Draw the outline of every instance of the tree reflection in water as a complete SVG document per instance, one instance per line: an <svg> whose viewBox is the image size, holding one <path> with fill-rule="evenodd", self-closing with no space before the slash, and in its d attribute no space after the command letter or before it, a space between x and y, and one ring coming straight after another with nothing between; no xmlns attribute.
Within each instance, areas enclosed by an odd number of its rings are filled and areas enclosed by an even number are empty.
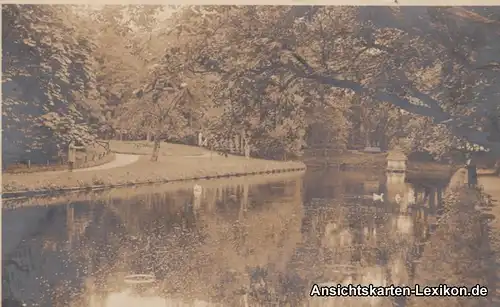
<svg viewBox="0 0 500 307"><path fill-rule="evenodd" d="M391 187L384 177L355 173L323 173L283 179L279 181L253 185L237 180L226 185L200 184L203 192L193 195L193 187L169 192L138 193L127 198L109 197L97 197L91 202L75 203L63 210L74 210L71 214L53 215L51 225L45 225L45 233L51 234L50 240L62 243L72 241L71 246L64 251L32 246L32 256L43 260L23 259L33 263L31 277L46 277L40 267L45 262L66 257L71 266L67 266L63 279L53 278L52 284L69 285L69 280L87 280L86 286L79 282L79 298L74 297L70 306L108 307L133 305L164 306L166 298L192 306L195 301L227 306L340 306L385 306L394 303L380 299L336 300L309 299L309 292L313 283L411 284L412 264L421 241L425 239L428 213L421 210L402 209L390 200L375 206L372 201L345 197L348 193L366 194L383 192ZM133 289L123 280L129 274L154 274L158 283ZM10 296L33 299L44 295L22 289L24 281L20 276ZM56 306L62 295L52 295L52 301L45 299L40 306ZM59 286L58 292L69 293L69 289ZM21 276L14 271L11 275Z"/></svg>

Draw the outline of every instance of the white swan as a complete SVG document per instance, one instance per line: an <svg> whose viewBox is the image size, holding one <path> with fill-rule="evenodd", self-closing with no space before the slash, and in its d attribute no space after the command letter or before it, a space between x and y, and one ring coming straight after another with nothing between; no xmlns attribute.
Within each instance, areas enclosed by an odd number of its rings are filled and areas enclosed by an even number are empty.
<svg viewBox="0 0 500 307"><path fill-rule="evenodd" d="M373 201L379 201L383 202L384 200L384 193L382 193L379 195L375 193L373 193Z"/></svg>
<svg viewBox="0 0 500 307"><path fill-rule="evenodd" d="M400 194L398 194L400 193L396 194L395 199L396 203L399 204L401 202L402 198Z"/></svg>
<svg viewBox="0 0 500 307"><path fill-rule="evenodd" d="M200 185L196 184L195 184L193 188L194 195L198 196L202 194L202 191L203 189Z"/></svg>

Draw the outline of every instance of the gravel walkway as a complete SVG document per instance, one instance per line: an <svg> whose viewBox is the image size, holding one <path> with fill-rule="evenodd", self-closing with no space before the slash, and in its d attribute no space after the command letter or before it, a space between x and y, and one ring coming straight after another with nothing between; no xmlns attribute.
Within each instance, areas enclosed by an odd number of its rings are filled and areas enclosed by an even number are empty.
<svg viewBox="0 0 500 307"><path fill-rule="evenodd" d="M138 161L140 156L139 155L123 154L115 154L115 160L105 164L93 167L79 169L75 169L74 172L82 172L89 171L102 170L120 167L128 165L134 163Z"/></svg>
<svg viewBox="0 0 500 307"><path fill-rule="evenodd" d="M104 170L111 169L124 166L137 162L139 159L140 155L126 154L115 154L115 158L114 160L104 164L96 166L86 168L82 168L74 169L72 173L81 172ZM69 173L68 170L64 170L60 171L37 172L37 174L42 174L44 173L52 175L52 174Z"/></svg>

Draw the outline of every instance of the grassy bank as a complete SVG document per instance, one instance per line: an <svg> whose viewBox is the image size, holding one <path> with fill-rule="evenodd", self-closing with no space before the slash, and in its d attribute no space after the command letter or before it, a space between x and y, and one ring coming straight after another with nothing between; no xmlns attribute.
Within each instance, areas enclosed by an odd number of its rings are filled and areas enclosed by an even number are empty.
<svg viewBox="0 0 500 307"><path fill-rule="evenodd" d="M123 187L100 190L88 191L75 191L72 193L62 193L55 195L32 197L22 197L7 199L3 201L3 208L11 209L20 207L57 205L63 203L93 201L91 202L102 201L112 199L126 199L134 197L154 194L175 192L181 190L192 190L195 184L200 185L204 190L208 189L229 188L241 185L256 185L295 180L304 174L304 171L297 172L275 173L261 176L257 175L255 176L224 178L209 180L180 181L164 184L155 184L141 185L130 187Z"/></svg>
<svg viewBox="0 0 500 307"><path fill-rule="evenodd" d="M151 162L148 156L144 155L136 162L126 166L109 169L79 172L78 173L62 172L53 173L49 172L28 174L4 174L2 183L4 197L14 197L24 193L30 195L47 193L52 191L71 190L78 190L113 187L141 184L160 183L188 180L217 178L233 176L251 175L290 171L305 170L305 165L300 162L291 162L272 161L257 159L247 159L243 157L235 156L224 157L217 154L209 155L202 155L208 150L181 145L169 144L163 149L165 154L160 156L158 162ZM198 155L192 154L198 151Z"/></svg>
<svg viewBox="0 0 500 307"><path fill-rule="evenodd" d="M442 284L473 287L478 284L488 287L490 291L494 291L494 266L486 221L487 216L477 210L478 206L486 206L485 198L479 190L463 188L460 173L455 179L457 184L448 191L444 199L445 213L425 246L422 257L416 267L414 283L421 285L438 285ZM408 302L408 307L418 307L437 306L444 304L451 306L489 306L490 298L438 297L411 297Z"/></svg>
<svg viewBox="0 0 500 307"><path fill-rule="evenodd" d="M487 202L489 205L482 208L483 212L490 214L496 218L493 221L489 223L490 231L489 230L491 248L495 253L495 264L497 281L500 281L500 260L500 176L485 175L487 176L479 176L479 183L483 190L487 195ZM492 293L493 298L492 299L495 306L500 306L500 289L497 285L495 293Z"/></svg>
<svg viewBox="0 0 500 307"><path fill-rule="evenodd" d="M325 168L323 167L338 168L344 170L359 170L363 169L378 170L385 169L387 165L387 153L367 153L355 151L350 152L333 154L326 156L306 156L302 159L306 165L311 168ZM457 169L454 166L435 162L422 162L409 160L407 163L407 170L409 176L425 174L426 177L448 177Z"/></svg>
<svg viewBox="0 0 500 307"><path fill-rule="evenodd" d="M116 153L128 154L145 155L151 155L153 150L154 143L146 141L123 141L111 140L109 142L111 150ZM185 155L193 156L202 155L211 152L206 149L202 147L184 145L180 144L174 144L163 142L162 141L159 152L159 156L187 156Z"/></svg>
<svg viewBox="0 0 500 307"><path fill-rule="evenodd" d="M325 165L332 167L343 167L352 169L371 168L383 168L387 165L386 158L386 153L366 153L354 151L353 152L337 153L327 153L327 156L322 155L318 155L306 154L303 158L304 163L308 165L321 167Z"/></svg>

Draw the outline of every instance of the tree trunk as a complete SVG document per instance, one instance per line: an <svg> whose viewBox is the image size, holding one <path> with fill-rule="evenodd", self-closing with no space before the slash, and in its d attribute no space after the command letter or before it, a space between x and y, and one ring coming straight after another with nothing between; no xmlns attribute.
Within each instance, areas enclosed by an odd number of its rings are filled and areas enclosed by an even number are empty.
<svg viewBox="0 0 500 307"><path fill-rule="evenodd" d="M250 147L249 140L247 139L245 139L245 143L244 147L245 155L246 158L250 158Z"/></svg>
<svg viewBox="0 0 500 307"><path fill-rule="evenodd" d="M155 162L158 161L159 152L160 146L160 139L156 134L154 137L154 141L153 152L151 157L151 161Z"/></svg>
<svg viewBox="0 0 500 307"><path fill-rule="evenodd" d="M238 134L237 133L234 137L234 142L236 149L235 147L235 151L237 154L241 154L241 148L240 135Z"/></svg>
<svg viewBox="0 0 500 307"><path fill-rule="evenodd" d="M371 145L371 138L369 130L366 130L365 133L365 147L371 147L372 143Z"/></svg>
<svg viewBox="0 0 500 307"><path fill-rule="evenodd" d="M203 146L203 135L200 131L198 134L198 143L197 145L201 147Z"/></svg>
<svg viewBox="0 0 500 307"><path fill-rule="evenodd" d="M246 137L245 136L245 132L243 131L240 132L239 140L240 154L244 155L245 153L245 141Z"/></svg>
<svg viewBox="0 0 500 307"><path fill-rule="evenodd" d="M230 136L227 141L228 143L229 151L232 155L233 154L235 150L234 141L233 143L233 138Z"/></svg>

